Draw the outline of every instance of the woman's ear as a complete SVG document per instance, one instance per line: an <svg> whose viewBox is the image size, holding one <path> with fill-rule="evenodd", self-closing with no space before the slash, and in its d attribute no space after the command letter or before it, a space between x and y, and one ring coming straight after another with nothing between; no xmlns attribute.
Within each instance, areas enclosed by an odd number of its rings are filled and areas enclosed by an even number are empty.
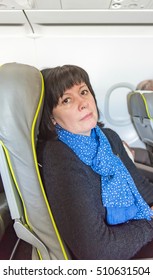
<svg viewBox="0 0 153 280"><path fill-rule="evenodd" d="M51 120L54 126L55 124L56 126L56 122L53 116L51 116Z"/></svg>

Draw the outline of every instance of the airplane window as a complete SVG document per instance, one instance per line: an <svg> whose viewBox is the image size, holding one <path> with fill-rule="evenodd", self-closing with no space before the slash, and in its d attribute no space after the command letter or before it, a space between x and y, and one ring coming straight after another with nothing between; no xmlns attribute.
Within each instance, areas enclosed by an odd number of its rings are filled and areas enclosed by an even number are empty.
<svg viewBox="0 0 153 280"><path fill-rule="evenodd" d="M119 126L123 126L127 125L131 123L130 116L127 118L124 117L124 111L126 110L122 110L126 108L127 111L127 101L125 95L125 94L124 95L124 101L123 98L123 94L124 92L125 93L125 88L127 93L130 91L134 90L135 86L129 83L119 83L114 85L107 91L105 98L104 112L106 120L111 124ZM115 115L116 115L116 119L112 118L111 113L111 111L116 111L112 114ZM111 104L114 104L113 99L115 102L115 104L118 104L118 108L114 107L115 106ZM119 91L118 94L119 95L114 94L116 91L117 90ZM116 102L116 97L118 100L118 102ZM123 106L123 102L124 102L125 106ZM114 99L115 96L115 101Z"/></svg>

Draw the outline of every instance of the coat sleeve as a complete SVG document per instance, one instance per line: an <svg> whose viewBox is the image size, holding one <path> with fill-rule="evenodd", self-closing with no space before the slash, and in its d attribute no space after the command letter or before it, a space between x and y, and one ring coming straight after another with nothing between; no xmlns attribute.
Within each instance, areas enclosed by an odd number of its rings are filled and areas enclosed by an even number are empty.
<svg viewBox="0 0 153 280"><path fill-rule="evenodd" d="M102 204L101 197L100 176L92 171L91 168L82 163L77 157L65 144L61 143L53 145L48 144L45 148L43 155L43 179L47 195L57 226L62 237L76 259L98 259L129 259L135 255L142 247L144 245L153 239L153 221L140 220L138 221L131 221L124 224L113 226L108 226L105 220L105 209Z"/></svg>

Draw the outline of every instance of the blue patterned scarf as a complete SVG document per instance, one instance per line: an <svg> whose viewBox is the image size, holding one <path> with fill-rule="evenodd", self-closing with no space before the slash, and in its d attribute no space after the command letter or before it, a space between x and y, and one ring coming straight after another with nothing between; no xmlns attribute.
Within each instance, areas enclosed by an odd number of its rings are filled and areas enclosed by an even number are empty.
<svg viewBox="0 0 153 280"><path fill-rule="evenodd" d="M132 219L144 219L151 220L151 216L153 216L153 212L148 205L144 200L138 191L132 178L128 171L118 156L113 153L109 142L105 135L97 125L92 131L90 136L78 135L65 130L58 125L56 125L56 129L59 139L71 148L80 159L82 161L87 165L91 167L95 172L101 175L102 195L102 200L103 204L106 208L106 212L107 220L108 224L117 224L126 222Z"/></svg>

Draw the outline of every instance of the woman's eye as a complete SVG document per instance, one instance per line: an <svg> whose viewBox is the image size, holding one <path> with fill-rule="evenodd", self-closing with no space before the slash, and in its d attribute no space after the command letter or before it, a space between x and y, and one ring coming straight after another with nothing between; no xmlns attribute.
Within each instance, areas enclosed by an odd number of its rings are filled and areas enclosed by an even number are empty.
<svg viewBox="0 0 153 280"><path fill-rule="evenodd" d="M61 102L64 104L68 104L70 102L70 98L66 98Z"/></svg>
<svg viewBox="0 0 153 280"><path fill-rule="evenodd" d="M81 93L82 95L86 95L88 92L88 90L82 90Z"/></svg>

